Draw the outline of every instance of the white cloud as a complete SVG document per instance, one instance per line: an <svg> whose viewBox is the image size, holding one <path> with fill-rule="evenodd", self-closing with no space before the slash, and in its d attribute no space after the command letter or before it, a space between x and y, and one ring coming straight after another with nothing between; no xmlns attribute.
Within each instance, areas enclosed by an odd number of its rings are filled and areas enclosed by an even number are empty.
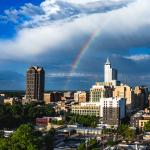
<svg viewBox="0 0 150 150"><path fill-rule="evenodd" d="M19 9L10 8L12 9L5 10L3 15L0 16L0 19L3 20L10 21L20 25L20 24L24 27L32 27L40 25L44 25L46 21L53 21L60 20L68 18L76 18L82 15L96 13L100 13L113 10L118 9L125 6L129 3L134 1L136 0L123 0L125 1L119 0L81 0L45 0L39 5L41 6L36 6L30 3L26 3L23 7L22 5Z"/></svg>
<svg viewBox="0 0 150 150"><path fill-rule="evenodd" d="M146 60L150 60L150 55L146 54L141 54L139 55L133 55L125 57L125 58L130 59L134 61L141 61Z"/></svg>
<svg viewBox="0 0 150 150"><path fill-rule="evenodd" d="M47 78L58 78L71 77L83 77L84 78L91 77L95 78L93 77L97 77L98 76L94 74L84 73L74 72L74 73L60 72L49 72L51 73L47 73L46 77L47 75Z"/></svg>
<svg viewBox="0 0 150 150"><path fill-rule="evenodd" d="M69 3L81 4L85 4L97 2L100 2L104 4L105 2L105 4L110 3L114 2L112 3L119 3L130 2L133 0L104 0L106 1L102 0L61 0ZM50 1L52 0L48 0L46 1Z"/></svg>
<svg viewBox="0 0 150 150"><path fill-rule="evenodd" d="M29 57L34 57L42 53L54 51L55 49L63 46L72 43L73 47L74 47L79 43L75 43L75 38L82 39L85 34L90 35L94 31L99 28L100 30L99 42L103 47L104 52L106 48L104 43L103 43L102 39L106 40L103 42L110 43L109 37L113 38L114 40L112 44L114 46L117 44L121 45L122 44L131 46L136 45L143 46L143 41L148 42L150 38L150 33L141 30L146 29L150 26L150 13L149 9L150 1L146 0L137 0L136 2L132 3L127 7L124 7L118 10L111 11L106 13L100 13L86 16L75 19L71 21L62 21L58 22L46 21L45 25L37 27L29 28L24 28L20 30L17 34L15 38L8 40L0 40L0 51L2 55L0 57L1 58L25 59ZM40 26L40 20L39 23Z"/></svg>
<svg viewBox="0 0 150 150"><path fill-rule="evenodd" d="M10 40L0 40L0 50L3 55L0 56L0 58L7 59L7 58L18 59L25 59L28 57L35 57L40 54L49 51L53 51L57 48L62 46L65 43L69 45L69 41L74 38L80 33L81 35L88 32L92 32L94 28L96 28L99 24L95 24L91 25L90 21L87 20L91 18L91 17L87 18L85 16L85 18L74 20L76 21L64 23L62 22L44 26L33 28L27 28L20 30L15 38ZM92 17L93 20L93 23L96 22L97 17Z"/></svg>
<svg viewBox="0 0 150 150"><path fill-rule="evenodd" d="M4 15L0 15L0 19L1 19L6 22L10 22L9 21L16 23L24 22L25 17L26 18L30 19L28 18L32 19L37 16L40 15L44 14L44 11L38 6L36 6L31 3L27 3L23 6L22 6L18 9L16 9L12 8L4 11Z"/></svg>

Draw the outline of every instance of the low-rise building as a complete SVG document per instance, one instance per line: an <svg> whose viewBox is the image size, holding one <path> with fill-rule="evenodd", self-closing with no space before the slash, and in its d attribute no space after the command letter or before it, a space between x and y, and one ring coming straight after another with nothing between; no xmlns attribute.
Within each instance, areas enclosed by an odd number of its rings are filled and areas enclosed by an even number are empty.
<svg viewBox="0 0 150 150"><path fill-rule="evenodd" d="M149 120L150 122L150 115L146 114L142 115L142 117L139 121L139 128L142 129L143 129L145 125Z"/></svg>
<svg viewBox="0 0 150 150"><path fill-rule="evenodd" d="M66 99L73 99L74 97L74 92L70 91L66 92L65 91L63 97Z"/></svg>
<svg viewBox="0 0 150 150"><path fill-rule="evenodd" d="M22 105L30 104L31 103L38 103L38 100L34 99L27 99L24 97L21 101Z"/></svg>
<svg viewBox="0 0 150 150"><path fill-rule="evenodd" d="M7 98L5 99L4 100L4 104L8 104L12 105L18 100L15 98Z"/></svg>
<svg viewBox="0 0 150 150"><path fill-rule="evenodd" d="M130 121L130 125L135 128L139 128L139 120L143 119L142 118L142 116L144 112L137 112L137 113L131 116Z"/></svg>
<svg viewBox="0 0 150 150"><path fill-rule="evenodd" d="M90 102L88 103L82 103L79 105L72 105L71 108L71 112L75 114L83 115L87 115L100 117L100 103L98 103L94 102L96 103L92 102L93 103Z"/></svg>
<svg viewBox="0 0 150 150"><path fill-rule="evenodd" d="M53 92L49 93L44 93L44 100L45 104L48 104L52 102L56 102L61 100L62 93L58 92Z"/></svg>
<svg viewBox="0 0 150 150"><path fill-rule="evenodd" d="M75 102L80 103L81 103L89 101L89 93L84 91L78 91L74 93L74 98Z"/></svg>
<svg viewBox="0 0 150 150"><path fill-rule="evenodd" d="M0 95L0 105L3 105L4 104L4 100L5 96L4 95Z"/></svg>
<svg viewBox="0 0 150 150"><path fill-rule="evenodd" d="M52 121L61 121L62 119L62 117L44 117L40 118L36 118L36 125L39 126L45 126L49 125Z"/></svg>
<svg viewBox="0 0 150 150"><path fill-rule="evenodd" d="M150 132L144 132L143 140L145 141L149 141L150 143Z"/></svg>

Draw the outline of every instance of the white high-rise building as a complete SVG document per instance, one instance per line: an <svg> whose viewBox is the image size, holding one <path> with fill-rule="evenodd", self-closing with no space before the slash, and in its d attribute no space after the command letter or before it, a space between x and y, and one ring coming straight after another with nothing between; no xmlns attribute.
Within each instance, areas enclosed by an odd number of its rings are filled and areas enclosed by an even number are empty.
<svg viewBox="0 0 150 150"><path fill-rule="evenodd" d="M104 66L104 82L112 82L117 81L117 70L111 67L111 64L108 58L107 59L107 60Z"/></svg>
<svg viewBox="0 0 150 150"><path fill-rule="evenodd" d="M125 118L125 99L123 98L118 98L120 97L116 98L111 97L109 98L101 98L100 103L101 108L100 109L101 115L99 116L103 117L103 123L111 125L119 125L121 119Z"/></svg>

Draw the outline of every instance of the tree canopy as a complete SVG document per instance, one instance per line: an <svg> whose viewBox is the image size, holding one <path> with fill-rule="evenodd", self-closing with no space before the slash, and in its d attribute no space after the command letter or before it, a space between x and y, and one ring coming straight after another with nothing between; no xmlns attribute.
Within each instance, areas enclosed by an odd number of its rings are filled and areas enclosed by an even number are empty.
<svg viewBox="0 0 150 150"><path fill-rule="evenodd" d="M53 129L52 129L44 136L39 132L34 130L33 126L29 124L23 124L8 138L0 138L0 150L34 150L49 149L53 149L53 146L55 130Z"/></svg>
<svg viewBox="0 0 150 150"><path fill-rule="evenodd" d="M150 122L149 120L146 124L145 122L144 129L146 131L150 131Z"/></svg>
<svg viewBox="0 0 150 150"><path fill-rule="evenodd" d="M47 105L41 105L39 106L35 104L29 104L23 105L19 104L15 104L11 106L10 104L6 104L4 105L0 105L0 129L6 128L10 128L10 129L19 127L19 125L26 123L34 123L37 116L38 117L49 116L53 116L55 115L55 111L51 106Z"/></svg>
<svg viewBox="0 0 150 150"><path fill-rule="evenodd" d="M124 139L128 141L132 141L135 137L135 131L129 127L129 126L125 124L121 124L118 129L118 132Z"/></svg>

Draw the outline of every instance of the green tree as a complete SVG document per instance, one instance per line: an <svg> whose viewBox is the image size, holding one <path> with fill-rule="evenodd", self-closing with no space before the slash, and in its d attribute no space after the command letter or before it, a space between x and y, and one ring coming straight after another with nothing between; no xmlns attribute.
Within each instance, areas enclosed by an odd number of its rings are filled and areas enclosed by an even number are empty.
<svg viewBox="0 0 150 150"><path fill-rule="evenodd" d="M45 136L44 139L46 149L53 149L54 139L55 131L56 130L52 128Z"/></svg>
<svg viewBox="0 0 150 150"><path fill-rule="evenodd" d="M125 138L124 136L125 140L131 141L134 140L135 136L135 131L134 130L129 128L130 129L127 129L125 133Z"/></svg>
<svg viewBox="0 0 150 150"><path fill-rule="evenodd" d="M13 150L21 150L19 149L26 150L35 150L37 149L36 145L35 141L36 143L36 137L33 136L33 128L32 126L27 124L23 124L23 126L22 124L12 136L11 139L11 146Z"/></svg>
<svg viewBox="0 0 150 150"><path fill-rule="evenodd" d="M78 147L77 150L85 150L86 148L85 143L81 143Z"/></svg>
<svg viewBox="0 0 150 150"><path fill-rule="evenodd" d="M0 138L0 150L8 150L9 149L8 146L9 148L8 140L3 138Z"/></svg>
<svg viewBox="0 0 150 150"><path fill-rule="evenodd" d="M53 108L49 105L45 105L45 114L48 116L54 116L55 114L55 109Z"/></svg>
<svg viewBox="0 0 150 150"><path fill-rule="evenodd" d="M131 141L135 138L135 131L133 129L129 128L129 126L125 124L121 124L118 129L118 133L126 140Z"/></svg>
<svg viewBox="0 0 150 150"><path fill-rule="evenodd" d="M95 139L91 139L89 142L89 144L91 148L95 148L95 147L97 144L97 140Z"/></svg>
<svg viewBox="0 0 150 150"><path fill-rule="evenodd" d="M116 142L115 142L111 140L110 139L107 143L108 146L112 146L116 145Z"/></svg>
<svg viewBox="0 0 150 150"><path fill-rule="evenodd" d="M150 131L150 122L149 120L146 124L145 122L144 129L146 131Z"/></svg>

